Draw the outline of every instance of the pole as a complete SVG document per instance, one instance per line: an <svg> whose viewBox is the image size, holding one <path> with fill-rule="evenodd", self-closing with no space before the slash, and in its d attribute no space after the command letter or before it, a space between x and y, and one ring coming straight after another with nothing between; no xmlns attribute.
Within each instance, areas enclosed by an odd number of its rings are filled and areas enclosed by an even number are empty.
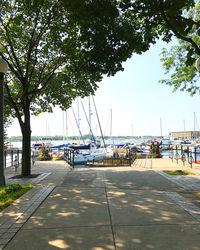
<svg viewBox="0 0 200 250"><path fill-rule="evenodd" d="M89 112L89 117L88 115L89 119L89 140L91 144L92 133L91 135L91 127L92 129L91 122L91 113L92 115L91 111L91 107L90 96L88 98Z"/></svg>
<svg viewBox="0 0 200 250"><path fill-rule="evenodd" d="M0 186L4 186L5 184L4 167L4 100L3 85L4 73L0 72Z"/></svg>
<svg viewBox="0 0 200 250"><path fill-rule="evenodd" d="M67 109L66 111L66 138L68 144L68 118Z"/></svg>
<svg viewBox="0 0 200 250"><path fill-rule="evenodd" d="M162 138L162 119L160 117L160 126L161 136Z"/></svg>
<svg viewBox="0 0 200 250"><path fill-rule="evenodd" d="M63 129L63 143L65 139L64 131L65 133L64 124L64 111L62 111L62 115Z"/></svg>
<svg viewBox="0 0 200 250"><path fill-rule="evenodd" d="M80 119L79 106L79 99L77 96L77 106L78 120L78 126L80 129ZM80 133L78 139L80 145Z"/></svg>
<svg viewBox="0 0 200 250"><path fill-rule="evenodd" d="M133 124L131 124L132 136L133 138Z"/></svg>

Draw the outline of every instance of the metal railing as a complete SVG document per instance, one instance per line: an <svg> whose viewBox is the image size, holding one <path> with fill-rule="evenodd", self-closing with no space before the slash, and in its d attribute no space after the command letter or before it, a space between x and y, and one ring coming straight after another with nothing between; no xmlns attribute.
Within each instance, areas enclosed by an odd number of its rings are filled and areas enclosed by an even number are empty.
<svg viewBox="0 0 200 250"><path fill-rule="evenodd" d="M74 152L75 154L74 149L69 148L65 148L64 151L64 159L73 169L74 167Z"/></svg>
<svg viewBox="0 0 200 250"><path fill-rule="evenodd" d="M126 165L131 166L132 164L136 159L136 148L130 148L128 149L127 150L127 154L124 158L124 160L123 160L119 157L114 156L112 157L106 157L102 160L98 161L100 160L95 161L95 160L89 162L85 162L85 166L86 165L90 163L91 164L95 164L96 162L99 163L99 162L102 163L98 165L102 166L107 165L113 166L112 165L122 166ZM73 169L74 167L74 160L76 151L75 150L70 148L66 148L65 150L64 148L64 159ZM83 165L82 163L81 165Z"/></svg>
<svg viewBox="0 0 200 250"><path fill-rule="evenodd" d="M174 159L177 163L178 165L179 160L182 161L183 165L185 165L186 160L190 165L191 169L193 163L197 162L197 156L196 147L193 153L189 146L185 146L181 145L182 146L175 145L177 146L170 146L169 155L169 159L170 157L172 161L172 163Z"/></svg>
<svg viewBox="0 0 200 250"><path fill-rule="evenodd" d="M19 166L21 162L22 156L22 150L20 149L6 149L8 150L4 150L4 168L5 168L9 167L14 166L16 171Z"/></svg>

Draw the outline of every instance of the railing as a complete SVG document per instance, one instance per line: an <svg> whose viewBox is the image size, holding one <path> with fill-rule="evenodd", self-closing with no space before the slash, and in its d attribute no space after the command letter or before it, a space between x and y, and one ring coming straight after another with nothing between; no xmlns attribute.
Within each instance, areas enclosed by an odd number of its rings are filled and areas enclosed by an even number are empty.
<svg viewBox="0 0 200 250"><path fill-rule="evenodd" d="M64 159L73 169L74 167L74 149L69 148L65 148L64 151Z"/></svg>
<svg viewBox="0 0 200 250"><path fill-rule="evenodd" d="M192 166L193 162L197 162L197 156L196 147L193 153L189 146L184 146L182 145L178 147L178 145L175 146L170 146L169 155L169 159L170 157L173 163L173 160L177 160L176 161L178 165L179 160L181 160L184 166L186 161L189 163L191 168L192 168Z"/></svg>
<svg viewBox="0 0 200 250"><path fill-rule="evenodd" d="M89 166L96 164L99 166L110 166L114 165L121 166L131 166L134 161L135 161L136 157L136 148L130 148L132 149L127 149L127 154L123 159L119 157L114 156L112 157L105 157L103 160L97 161L94 160L89 162L85 162L86 165L91 165ZM74 168L74 164L75 150L73 149L68 148L64 149L64 160L73 168Z"/></svg>
<svg viewBox="0 0 200 250"><path fill-rule="evenodd" d="M21 162L22 156L21 157L22 150L20 149L6 149L8 150L4 150L4 168L5 168L13 166L15 167L15 171L17 171L17 169L19 166Z"/></svg>

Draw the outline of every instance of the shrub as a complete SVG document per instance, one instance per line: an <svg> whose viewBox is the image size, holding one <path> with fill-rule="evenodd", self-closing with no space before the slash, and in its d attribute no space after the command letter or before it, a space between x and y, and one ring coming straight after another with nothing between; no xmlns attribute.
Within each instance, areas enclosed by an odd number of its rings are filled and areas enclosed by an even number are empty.
<svg viewBox="0 0 200 250"><path fill-rule="evenodd" d="M149 149L150 153L150 157L151 156L155 158L161 158L160 149L160 143L158 142L152 142L150 146L150 151Z"/></svg>
<svg viewBox="0 0 200 250"><path fill-rule="evenodd" d="M61 153L58 153L56 154L54 159L57 160L63 160L63 157L59 154Z"/></svg>
<svg viewBox="0 0 200 250"><path fill-rule="evenodd" d="M38 155L37 160L42 161L47 161L51 160L51 156L49 154L49 150L47 150L43 149L40 153L39 151L39 157Z"/></svg>

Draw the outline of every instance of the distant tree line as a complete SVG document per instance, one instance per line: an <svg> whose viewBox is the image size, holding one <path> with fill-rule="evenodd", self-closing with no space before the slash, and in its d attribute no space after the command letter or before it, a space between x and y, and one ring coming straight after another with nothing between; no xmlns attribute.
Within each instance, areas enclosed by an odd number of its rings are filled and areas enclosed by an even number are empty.
<svg viewBox="0 0 200 250"><path fill-rule="evenodd" d="M54 136L31 136L31 140L33 141L52 140L56 141L57 140L67 140L65 139L72 140L76 140L79 138L76 136L71 136L62 138L64 137L61 135L56 135ZM137 139L142 137L125 136L104 136L105 141L106 140L117 139ZM10 138L10 142L13 142L22 141L22 136L11 136ZM83 135L83 139L85 139L85 140L90 138L89 135L85 134L87 135ZM100 137L96 137L95 139L101 139Z"/></svg>

